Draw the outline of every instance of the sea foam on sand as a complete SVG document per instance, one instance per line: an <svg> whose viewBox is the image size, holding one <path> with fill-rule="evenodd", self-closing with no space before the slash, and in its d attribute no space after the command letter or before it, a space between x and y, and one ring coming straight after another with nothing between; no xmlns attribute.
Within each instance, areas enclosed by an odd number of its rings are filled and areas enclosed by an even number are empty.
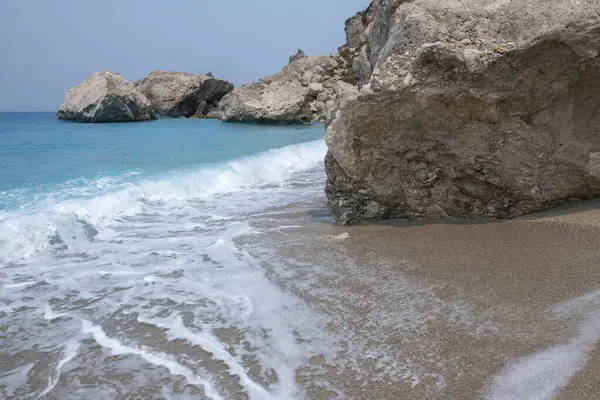
<svg viewBox="0 0 600 400"><path fill-rule="evenodd" d="M585 368L590 354L600 339L600 290L558 305L554 310L558 315L575 314L581 314L583 319L578 332L567 343L556 346L522 358L509 365L502 374L495 378L490 388L489 396L490 400L520 400L524 399L551 400L564 388L575 375Z"/></svg>

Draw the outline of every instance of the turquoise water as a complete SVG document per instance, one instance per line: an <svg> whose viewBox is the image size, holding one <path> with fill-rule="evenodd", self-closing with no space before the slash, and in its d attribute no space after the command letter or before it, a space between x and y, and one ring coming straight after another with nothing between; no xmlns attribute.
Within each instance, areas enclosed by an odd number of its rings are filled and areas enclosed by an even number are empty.
<svg viewBox="0 0 600 400"><path fill-rule="evenodd" d="M325 145L322 126L264 126L200 120L164 119L147 123L90 125L58 121L53 114L0 114L0 339L3 359L0 368L0 398L114 399L125 398L291 399L304 397L294 372L312 356L321 352L314 343L297 337L323 331L309 306L268 279L262 261L239 246L261 235L254 223L295 203L323 197ZM183 395L180 389L183 378L186 385Z"/></svg>
<svg viewBox="0 0 600 400"><path fill-rule="evenodd" d="M130 124L81 124L57 120L55 113L0 113L0 210L16 208L29 203L34 196L51 192L58 186L84 186L103 177L117 179L122 183L131 182L161 174L191 170L290 145L320 139L325 129L320 125L279 127L244 124L226 124L210 120L164 119L150 122Z"/></svg>

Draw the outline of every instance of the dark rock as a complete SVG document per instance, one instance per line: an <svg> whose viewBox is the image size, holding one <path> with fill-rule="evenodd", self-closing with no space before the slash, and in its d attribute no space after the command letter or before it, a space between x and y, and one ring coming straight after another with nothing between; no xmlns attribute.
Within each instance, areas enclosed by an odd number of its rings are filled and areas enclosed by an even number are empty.
<svg viewBox="0 0 600 400"><path fill-rule="evenodd" d="M198 117L205 116L225 95L233 90L233 85L229 82L206 75L199 75L182 72L155 71L134 83L136 88L147 96L152 103L155 111L159 114L172 117Z"/></svg>

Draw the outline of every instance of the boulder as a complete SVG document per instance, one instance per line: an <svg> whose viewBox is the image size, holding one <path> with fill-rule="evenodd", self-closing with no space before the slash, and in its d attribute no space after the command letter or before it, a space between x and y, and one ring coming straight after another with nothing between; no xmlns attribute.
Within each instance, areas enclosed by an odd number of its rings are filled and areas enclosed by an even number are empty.
<svg viewBox="0 0 600 400"><path fill-rule="evenodd" d="M317 94L317 101L325 103L329 100L329 94L325 92L324 92Z"/></svg>
<svg viewBox="0 0 600 400"><path fill-rule="evenodd" d="M232 91L221 100L217 110L210 115L217 115L225 121L272 123L308 123L324 119L326 107L317 98L325 89L327 85L333 85L340 78L335 76L334 72L339 66L337 61L334 57L326 56L308 56L300 51L297 55L290 57L290 63L285 66L282 71L272 76L264 78L257 82L245 85Z"/></svg>
<svg viewBox="0 0 600 400"><path fill-rule="evenodd" d="M321 83L313 82L308 85L309 94L314 97L318 97L318 94L322 93L324 91L324 87Z"/></svg>
<svg viewBox="0 0 600 400"><path fill-rule="evenodd" d="M544 209L566 201L600 196L600 3L596 1L565 2L561 0L500 1L492 0L374 0L365 16L363 72L369 67L374 71L361 89L338 100L329 114L326 140L329 148L326 160L328 202L337 223L348 224L370 219L393 218L510 218Z"/></svg>
<svg viewBox="0 0 600 400"><path fill-rule="evenodd" d="M156 118L151 102L130 83L117 73L107 71L94 74L75 87L68 91L65 97L64 102L57 113L58 119L82 122L102 123L109 122L127 122L151 120Z"/></svg>
<svg viewBox="0 0 600 400"><path fill-rule="evenodd" d="M225 121L236 122L285 123L311 123L312 113L309 100L309 90L298 81L292 81L275 81L268 85L257 83L245 85L235 90L223 98L219 105L221 112L220 118Z"/></svg>
<svg viewBox="0 0 600 400"><path fill-rule="evenodd" d="M154 71L147 76L135 82L135 87L149 98L153 105L155 112L162 115L173 117L203 117L228 93L234 89L232 83L215 78L211 75L199 75L182 72Z"/></svg>

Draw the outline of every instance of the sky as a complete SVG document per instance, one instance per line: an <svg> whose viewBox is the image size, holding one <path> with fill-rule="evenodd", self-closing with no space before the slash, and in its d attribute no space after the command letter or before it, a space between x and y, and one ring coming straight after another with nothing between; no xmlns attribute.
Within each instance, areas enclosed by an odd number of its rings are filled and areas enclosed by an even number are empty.
<svg viewBox="0 0 600 400"><path fill-rule="evenodd" d="M369 0L98 0L0 0L0 111L55 111L60 107L66 91L96 71L113 70L132 82L155 70L185 71L196 73L212 72L216 77L232 81L237 86L277 72L287 63L289 57L300 47L308 54L331 54L345 41L344 20L368 6Z"/></svg>

